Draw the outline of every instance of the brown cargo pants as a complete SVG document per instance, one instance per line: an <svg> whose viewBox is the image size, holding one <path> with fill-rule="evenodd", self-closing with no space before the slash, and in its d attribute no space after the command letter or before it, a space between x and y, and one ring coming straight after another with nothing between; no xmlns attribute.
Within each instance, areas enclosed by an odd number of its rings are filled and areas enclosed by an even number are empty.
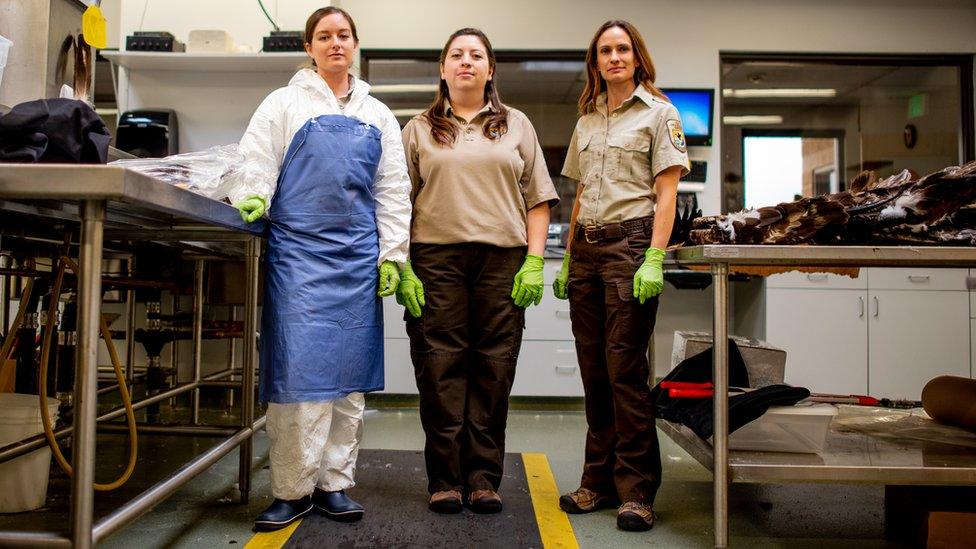
<svg viewBox="0 0 976 549"><path fill-rule="evenodd" d="M420 396L420 417L426 437L425 456L429 493L447 490L470 491L488 489L497 490L502 476L508 403L524 328L524 309L516 306L511 296L514 278L526 255L526 248L502 248L486 244L465 243L448 245L414 244L410 247L412 268L424 285L426 305L420 318L406 316L411 355Z"/></svg>
<svg viewBox="0 0 976 549"><path fill-rule="evenodd" d="M633 276L644 259L644 252L650 246L651 218L624 222L607 230L590 230L590 242L581 226L573 239L568 284L571 321L585 393L585 411L588 427L585 445L585 460L581 486L603 495L618 495L622 502L634 501L649 505L653 503L661 478L661 460L649 387L648 343L656 321L658 297L647 300L643 306L633 296Z"/></svg>

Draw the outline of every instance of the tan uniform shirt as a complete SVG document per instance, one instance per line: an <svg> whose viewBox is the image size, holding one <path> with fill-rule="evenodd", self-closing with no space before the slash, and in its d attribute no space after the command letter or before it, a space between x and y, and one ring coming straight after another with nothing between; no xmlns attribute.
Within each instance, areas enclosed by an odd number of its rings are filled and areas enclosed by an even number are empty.
<svg viewBox="0 0 976 549"><path fill-rule="evenodd" d="M682 166L682 176L688 173L690 165L684 136L678 111L672 104L655 97L639 84L634 93L608 116L605 92L598 98L595 112L581 116L573 133L562 172L564 176L580 181L583 186L577 222L585 226L610 223L651 215L656 201L654 178L668 167Z"/></svg>
<svg viewBox="0 0 976 549"><path fill-rule="evenodd" d="M491 108L487 105L469 122L455 116L448 106L447 114L458 124L459 133L453 147L441 146L433 140L429 125L420 115L409 121L402 132L408 170L412 183L413 216L411 242L434 244L449 244L469 242L485 243L501 247L527 246L526 212L544 202L557 203L558 195L550 178L534 128L524 113L509 107L507 134L493 141L484 135L482 125Z"/></svg>

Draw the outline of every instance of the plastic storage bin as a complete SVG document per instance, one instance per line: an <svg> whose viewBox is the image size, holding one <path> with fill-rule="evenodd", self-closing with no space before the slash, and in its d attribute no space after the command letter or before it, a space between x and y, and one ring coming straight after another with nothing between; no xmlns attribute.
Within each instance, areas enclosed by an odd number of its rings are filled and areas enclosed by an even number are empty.
<svg viewBox="0 0 976 549"><path fill-rule="evenodd" d="M9 52L13 44L11 41L0 35L0 87L2 87L3 74L5 66L7 65L7 63Z"/></svg>
<svg viewBox="0 0 976 549"><path fill-rule="evenodd" d="M733 432L729 437L729 449L736 450L805 453L818 453L823 451L826 437L832 419L837 413L837 408L829 404L805 405L771 407L764 415Z"/></svg>
<svg viewBox="0 0 976 549"><path fill-rule="evenodd" d="M0 513L9 513L27 511L41 507L45 504L51 461L51 451L47 446L7 462L0 464ZM27 437L39 434L43 431L38 395L0 393L0 447L13 443ZM59 403L57 399L47 398L52 423L56 421Z"/></svg>

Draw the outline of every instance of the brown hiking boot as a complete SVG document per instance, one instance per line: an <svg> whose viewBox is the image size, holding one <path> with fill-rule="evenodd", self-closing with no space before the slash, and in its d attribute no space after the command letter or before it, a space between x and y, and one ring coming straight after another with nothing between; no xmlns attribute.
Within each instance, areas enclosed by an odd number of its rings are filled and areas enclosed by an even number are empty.
<svg viewBox="0 0 976 549"><path fill-rule="evenodd" d="M483 514L499 513L503 507L501 498L494 490L474 490L469 495L469 506L473 512Z"/></svg>
<svg viewBox="0 0 976 549"><path fill-rule="evenodd" d="M651 506L632 501L627 502L620 506L617 516L617 526L620 530L629 531L646 531L651 529L654 525L655 515Z"/></svg>
<svg viewBox="0 0 976 549"><path fill-rule="evenodd" d="M588 513L601 509L614 507L619 503L615 497L606 496L602 496L588 489L582 487L559 498L559 505L561 509L568 513L575 514Z"/></svg>
<svg viewBox="0 0 976 549"><path fill-rule="evenodd" d="M456 490L449 490L445 491L440 491L433 493L430 497L428 506L431 511L443 514L454 514L462 512L462 500L461 493Z"/></svg>

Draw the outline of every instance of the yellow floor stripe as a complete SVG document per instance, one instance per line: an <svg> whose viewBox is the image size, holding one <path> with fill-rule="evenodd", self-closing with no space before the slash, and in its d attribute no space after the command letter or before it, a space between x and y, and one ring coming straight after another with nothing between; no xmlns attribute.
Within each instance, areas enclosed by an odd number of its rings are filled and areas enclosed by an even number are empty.
<svg viewBox="0 0 976 549"><path fill-rule="evenodd" d="M547 549L578 549L578 544L567 514L558 507L559 492L550 468L546 455L538 453L523 453L522 457L527 481L543 546Z"/></svg>
<svg viewBox="0 0 976 549"><path fill-rule="evenodd" d="M256 533L246 545L244 549L279 549L284 546L297 528L301 524L302 520L298 520L283 529L269 532L262 532Z"/></svg>

